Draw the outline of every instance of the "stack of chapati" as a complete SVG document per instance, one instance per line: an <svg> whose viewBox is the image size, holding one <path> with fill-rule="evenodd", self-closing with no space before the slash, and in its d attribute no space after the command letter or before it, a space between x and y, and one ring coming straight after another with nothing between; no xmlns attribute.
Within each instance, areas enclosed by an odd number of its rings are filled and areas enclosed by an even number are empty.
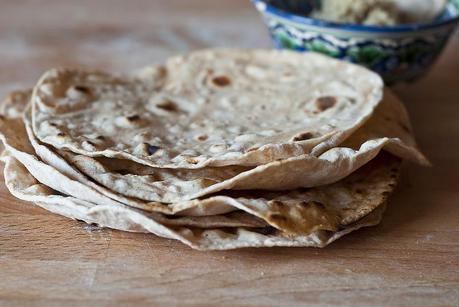
<svg viewBox="0 0 459 307"><path fill-rule="evenodd" d="M201 51L169 59L165 64L146 68L127 76L75 69L52 69L43 75L33 90L12 93L2 104L0 130L5 149L2 155L6 185L13 195L61 215L106 227L128 231L150 232L162 237L177 239L196 249L226 249L254 246L324 246L350 231L379 222L388 196L395 187L401 158L427 165L426 160L416 147L407 114L401 103L386 89L377 75L363 68L312 53L301 54L288 51L246 50L222 50Z"/></svg>

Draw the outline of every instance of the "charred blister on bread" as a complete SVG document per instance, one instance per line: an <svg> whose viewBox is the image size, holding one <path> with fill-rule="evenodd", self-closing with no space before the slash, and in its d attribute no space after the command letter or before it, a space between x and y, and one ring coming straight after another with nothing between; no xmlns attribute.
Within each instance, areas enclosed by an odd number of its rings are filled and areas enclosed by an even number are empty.
<svg viewBox="0 0 459 307"><path fill-rule="evenodd" d="M316 99L315 104L318 112L322 112L328 109L334 107L337 101L335 97L331 96L324 96Z"/></svg>
<svg viewBox="0 0 459 307"><path fill-rule="evenodd" d="M162 101L161 101L156 104L156 107L169 112L178 112L179 110L179 109L176 103L171 100L167 99Z"/></svg>
<svg viewBox="0 0 459 307"><path fill-rule="evenodd" d="M139 120L142 118L139 115L135 114L133 115L127 116L126 119L131 122L134 122Z"/></svg>
<svg viewBox="0 0 459 307"><path fill-rule="evenodd" d="M207 136L209 135L203 134L196 136L196 140L203 142L207 140L208 140L209 137Z"/></svg>
<svg viewBox="0 0 459 307"><path fill-rule="evenodd" d="M212 83L215 85L219 87L225 87L231 85L231 80L229 77L222 75L221 76L217 76L212 78Z"/></svg>
<svg viewBox="0 0 459 307"><path fill-rule="evenodd" d="M89 87L82 85L77 85L73 87L75 88L74 89L80 92L87 94L89 94L91 91Z"/></svg>

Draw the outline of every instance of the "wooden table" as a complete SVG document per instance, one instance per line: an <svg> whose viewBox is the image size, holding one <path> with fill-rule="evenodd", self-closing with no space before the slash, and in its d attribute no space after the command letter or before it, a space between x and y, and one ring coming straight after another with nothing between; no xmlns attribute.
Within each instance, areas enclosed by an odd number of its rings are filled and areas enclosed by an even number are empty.
<svg viewBox="0 0 459 307"><path fill-rule="evenodd" d="M111 305L115 302L134 304L166 303L209 304L260 304L267 305L307 303L330 305L434 305L453 306L459 302L459 41L456 35L436 66L426 78L415 84L400 87L396 90L408 105L421 146L435 165L431 169L406 164L398 192L392 197L383 224L356 232L323 249L297 248L248 249L224 252L197 252L177 242L140 234L132 234L96 228L50 214L30 204L14 200L2 185L0 189L0 305ZM9 90L31 86L44 70L53 66L92 66L118 71L125 71L159 61L174 53L211 46L268 47L267 33L248 1L147 0L139 1L110 0L98 1L29 1L2 1L0 13L0 94L5 95Z"/></svg>

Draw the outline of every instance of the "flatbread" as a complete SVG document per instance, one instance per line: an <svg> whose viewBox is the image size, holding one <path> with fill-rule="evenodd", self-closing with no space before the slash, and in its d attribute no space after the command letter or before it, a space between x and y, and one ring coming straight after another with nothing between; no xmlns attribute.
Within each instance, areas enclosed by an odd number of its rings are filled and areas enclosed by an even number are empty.
<svg viewBox="0 0 459 307"><path fill-rule="evenodd" d="M88 223L125 231L136 232L152 233L165 238L176 239L193 248L201 250L221 250L248 247L297 246L324 247L345 234L360 228L377 224L381 219L385 207L384 203L366 216L354 223L348 225L336 232L317 231L307 235L301 235L285 236L271 227L257 228L224 228L202 229L191 227L167 227L157 222L143 211L124 206L114 205L97 205L72 197L60 195L48 187L39 183L18 160L7 154L1 158L6 164L4 171L5 181L7 187L13 195L20 199L34 202L41 207L47 210L73 219L77 219Z"/></svg>
<svg viewBox="0 0 459 307"><path fill-rule="evenodd" d="M376 109L373 117L347 140L344 147L333 148L318 157L305 155L271 163L253 168L247 168L239 166L209 167L198 169L162 169L147 167L128 160L101 157L93 158L62 150L55 152L40 143L35 137L30 126L30 120L27 112L24 120L32 146L42 159L63 173L67 173L83 183L86 178L73 174L80 172L94 180L100 185L121 195L149 202L174 203L203 197L210 194L229 189L238 190L243 189L286 190L301 187L310 187L328 184L341 180L372 159L384 148L402 158L425 164L429 163L419 151L412 135L408 115L401 102L387 90L384 99ZM142 204L132 203L130 199L118 199L136 207L147 209Z"/></svg>
<svg viewBox="0 0 459 307"><path fill-rule="evenodd" d="M171 58L165 65L145 69L135 77L121 77L99 72L64 69L53 69L44 74L35 88L32 103L33 131L40 141L59 149L66 149L85 156L127 159L153 167L172 168L201 168L205 166L224 166L229 165L258 166L282 159L309 154L316 156L339 144L368 119L382 97L383 82L378 75L364 68L312 53L302 54L290 51L268 50L235 50L218 49L194 52L188 55Z"/></svg>

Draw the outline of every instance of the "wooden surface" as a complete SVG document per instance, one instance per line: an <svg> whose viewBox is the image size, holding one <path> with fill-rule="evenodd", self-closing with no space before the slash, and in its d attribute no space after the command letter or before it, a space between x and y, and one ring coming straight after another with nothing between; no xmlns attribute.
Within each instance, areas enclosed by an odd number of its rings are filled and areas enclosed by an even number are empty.
<svg viewBox="0 0 459 307"><path fill-rule="evenodd" d="M436 66L426 78L415 84L398 87L397 91L407 104L421 145L434 164L431 169L406 164L398 192L392 197L383 224L353 233L324 249L296 248L251 249L223 252L202 252L194 251L177 242L140 234L132 234L96 228L50 214L27 203L19 202L9 195L4 186L0 186L0 305L111 305L115 302L129 304L171 303L236 305L245 304L275 305L304 303L330 305L421 305L457 306L459 297L459 39L456 35ZM266 32L257 15L246 1L198 1L194 0L142 1L109 0L99 1L6 1L0 2L0 94L5 95L9 90L31 86L44 70L53 66L89 66L124 71L159 61L174 53L211 46L268 47L269 43Z"/></svg>

